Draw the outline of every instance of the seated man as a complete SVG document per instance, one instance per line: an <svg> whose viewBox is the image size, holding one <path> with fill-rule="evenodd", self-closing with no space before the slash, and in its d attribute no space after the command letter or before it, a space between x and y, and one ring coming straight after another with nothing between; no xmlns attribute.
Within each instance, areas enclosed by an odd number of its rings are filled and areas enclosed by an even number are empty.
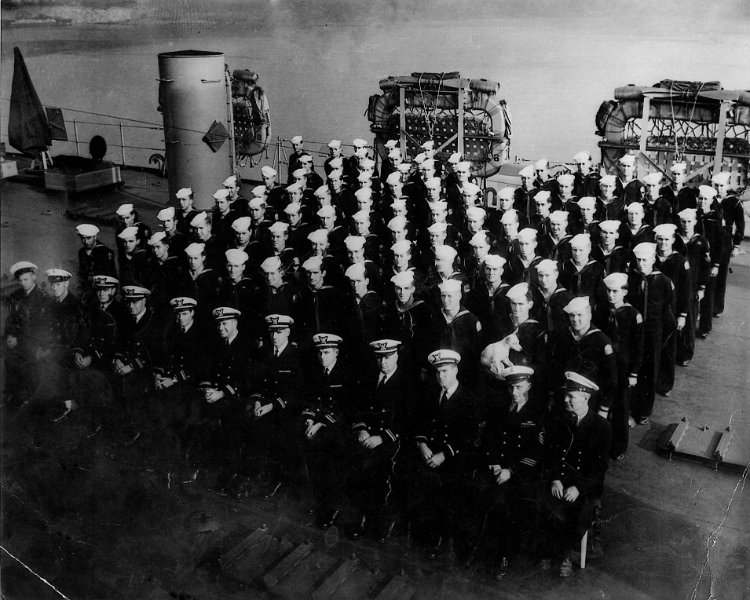
<svg viewBox="0 0 750 600"><path fill-rule="evenodd" d="M611 429L607 420L589 409L589 397L600 389L595 383L571 370L565 373L565 413L545 425L541 434L546 473L544 479L547 485L542 489L539 504L541 508L543 553L542 569L550 569L551 558L561 559L560 577L569 577L573 570L571 554L579 545L581 538L592 525L594 517L595 499L601 496L610 453Z"/></svg>

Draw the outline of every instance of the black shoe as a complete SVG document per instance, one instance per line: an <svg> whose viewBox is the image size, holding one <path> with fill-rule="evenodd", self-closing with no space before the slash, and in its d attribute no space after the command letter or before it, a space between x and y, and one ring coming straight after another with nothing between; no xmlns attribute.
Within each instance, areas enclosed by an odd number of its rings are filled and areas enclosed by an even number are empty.
<svg viewBox="0 0 750 600"><path fill-rule="evenodd" d="M696 337L700 338L701 339L705 339L709 336L708 332L699 332Z"/></svg>
<svg viewBox="0 0 750 600"><path fill-rule="evenodd" d="M611 460L613 460L619 462L625 459L625 453L620 453L622 454L611 456Z"/></svg>
<svg viewBox="0 0 750 600"><path fill-rule="evenodd" d="M365 534L366 530L367 523L367 519L366 515L363 515L360 520L355 526L350 529L349 533L349 537L353 539L357 539L361 537Z"/></svg>
<svg viewBox="0 0 750 600"><path fill-rule="evenodd" d="M679 367L680 366L683 367L687 367L690 363L692 361L688 360L684 360L686 361L681 361L677 363Z"/></svg>
<svg viewBox="0 0 750 600"><path fill-rule="evenodd" d="M671 390L668 390L664 391L657 391L657 395L658 394L663 397L670 397L671 395Z"/></svg>
<svg viewBox="0 0 750 600"><path fill-rule="evenodd" d="M637 420L638 425L647 425L651 422L650 421L649 417L645 416L643 417L639 417Z"/></svg>
<svg viewBox="0 0 750 600"><path fill-rule="evenodd" d="M339 513L339 509L325 509L320 513L319 524L322 529L327 529L334 525L335 522L338 517Z"/></svg>
<svg viewBox="0 0 750 600"><path fill-rule="evenodd" d="M712 317L717 319L721 317L722 313L714 313Z"/></svg>

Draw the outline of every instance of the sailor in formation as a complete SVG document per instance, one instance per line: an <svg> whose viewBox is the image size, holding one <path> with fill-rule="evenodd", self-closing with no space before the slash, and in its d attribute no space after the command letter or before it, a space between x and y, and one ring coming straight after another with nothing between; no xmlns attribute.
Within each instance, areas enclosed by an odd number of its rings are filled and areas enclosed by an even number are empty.
<svg viewBox="0 0 750 600"><path fill-rule="evenodd" d="M51 264L43 292L36 265L23 259L10 268L18 287L9 297L5 336L6 402L37 408L31 414L81 420L95 431L110 429L126 443L150 444L172 462L212 468L216 490L242 497L254 492L270 498L289 487L308 485L314 492L316 522L329 528L353 507L352 537L371 535L383 544L395 529L421 538L433 558L450 549L489 562L500 580L530 532L545 566L558 559L562 577L571 574L571 551L592 524L609 460L626 459L630 427L648 423L658 394L669 396L679 369L691 362L697 338L709 336L712 319L723 313L728 267L744 236L742 208L727 173L715 173L710 185L690 186L686 163L674 162L667 186L661 173L638 173L635 156L623 155L617 173L600 176L587 151L574 155L571 168L553 170L545 158L520 170L522 186L499 189L496 205L488 206L467 162L458 154L444 162L429 139L412 162L393 140L379 174L364 139L353 140L354 153L345 157L340 140L329 142L330 155L318 174L300 136L295 136L287 186L280 185L275 168L262 166L263 183L246 199L235 176L217 183L212 212L194 209L192 188L185 188L147 225L131 203L117 208L116 249L102 244L97 226L83 222L70 233L80 238L77 276Z"/></svg>

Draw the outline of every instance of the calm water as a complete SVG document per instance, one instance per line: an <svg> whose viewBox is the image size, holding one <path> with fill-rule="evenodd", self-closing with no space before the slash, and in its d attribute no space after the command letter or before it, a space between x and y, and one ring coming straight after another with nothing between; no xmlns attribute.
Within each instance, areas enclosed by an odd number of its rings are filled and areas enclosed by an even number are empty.
<svg viewBox="0 0 750 600"><path fill-rule="evenodd" d="M20 45L43 104L162 123L157 107L158 52L193 48L224 52L230 68L256 69L271 101L274 136L304 135L311 151L334 137L349 141L356 137L372 138L364 114L369 94L378 93L378 80L389 75L402 75L417 71L460 71L465 77L498 79L515 121L510 155L566 161L581 148L595 150L594 116L601 101L611 98L615 87L629 83L650 85L663 78L721 81L726 88L750 88L750 2L711 2L710 15L705 2L629 2L627 7L608 2L476 2L460 1L370 2L329 0L312 2L256 2L161 0L147 19L121 25L5 27L2 40L2 139L7 141L7 110L12 69L12 46ZM150 130L127 131L127 144L161 147L158 134ZM96 130L114 143L120 135L115 128L80 126L81 137L88 139ZM103 121L100 117L65 111L66 120ZM152 151L128 151L128 162L142 162ZM55 152L72 152L74 147L56 143Z"/></svg>

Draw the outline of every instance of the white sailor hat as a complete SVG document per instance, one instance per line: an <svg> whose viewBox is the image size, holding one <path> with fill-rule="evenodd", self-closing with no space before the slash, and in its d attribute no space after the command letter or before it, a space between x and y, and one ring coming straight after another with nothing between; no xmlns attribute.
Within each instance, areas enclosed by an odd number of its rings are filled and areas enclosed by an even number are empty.
<svg viewBox="0 0 750 600"><path fill-rule="evenodd" d="M331 169L332 173L329 173L328 178L330 179L333 174L333 171L338 171L342 170L343 164L343 158L340 156L333 158L329 161L329 165ZM338 174L343 175L343 172Z"/></svg>
<svg viewBox="0 0 750 600"><path fill-rule="evenodd" d="M264 320L269 330L281 330L289 328L294 324L294 320L291 316L278 314L270 314L266 316L265 315Z"/></svg>
<svg viewBox="0 0 750 600"><path fill-rule="evenodd" d="M266 177L272 177L277 175L277 170L270 166L266 165L261 168L261 174Z"/></svg>
<svg viewBox="0 0 750 600"><path fill-rule="evenodd" d="M664 237L671 237L675 235L677 228L676 224L668 223L664 223L654 227L653 232L655 236Z"/></svg>
<svg viewBox="0 0 750 600"><path fill-rule="evenodd" d="M45 275L50 283L55 283L67 281L71 279L72 275L71 273L63 269L57 268L53 268L45 271Z"/></svg>
<svg viewBox="0 0 750 600"><path fill-rule="evenodd" d="M602 176L599 182L600 186L602 185L611 186L615 186L616 184L616 177L613 175L606 175Z"/></svg>
<svg viewBox="0 0 750 600"><path fill-rule="evenodd" d="M461 194L463 196L476 196L480 194L481 190L480 186L475 184L471 182L467 182L462 185L462 189Z"/></svg>
<svg viewBox="0 0 750 600"><path fill-rule="evenodd" d="M320 208L316 213L317 216L321 218L328 218L336 216L335 208L331 205L327 205Z"/></svg>
<svg viewBox="0 0 750 600"><path fill-rule="evenodd" d="M580 151L573 156L573 161L577 163L582 162L586 162L590 160L591 156L589 152L585 151Z"/></svg>
<svg viewBox="0 0 750 600"><path fill-rule="evenodd" d="M534 164L534 166L535 170L544 169L548 168L549 164L549 163L548 159L544 158L537 160Z"/></svg>
<svg viewBox="0 0 750 600"><path fill-rule="evenodd" d="M119 280L113 276L105 275L94 275L92 282L94 288L111 288L115 287L119 285Z"/></svg>
<svg viewBox="0 0 750 600"><path fill-rule="evenodd" d="M454 279L448 279L437 285L442 295L443 294L458 294L462 293L462 284L460 280Z"/></svg>
<svg viewBox="0 0 750 600"><path fill-rule="evenodd" d="M519 221L518 214L515 209L510 209L505 211L500 219L502 224L507 224Z"/></svg>
<svg viewBox="0 0 750 600"><path fill-rule="evenodd" d="M513 383L523 380L529 380L534 374L534 369L528 366L514 365L504 369L501 373L501 375L506 382Z"/></svg>
<svg viewBox="0 0 750 600"><path fill-rule="evenodd" d="M225 179L222 184L223 186L232 187L236 187L238 183L238 179L236 175L231 175Z"/></svg>
<svg viewBox="0 0 750 600"><path fill-rule="evenodd" d="M244 264L248 261L249 257L247 253L242 250L233 248L225 251L225 256L228 263L235 266L239 266Z"/></svg>
<svg viewBox="0 0 750 600"><path fill-rule="evenodd" d="M319 333L312 336L313 342L317 349L328 348L337 348L343 343L343 339L339 336L334 334L326 333Z"/></svg>
<svg viewBox="0 0 750 600"><path fill-rule="evenodd" d="M159 244L164 243L165 239L169 244L169 240L167 238L167 234L163 231L158 231L151 236L148 241L148 245L153 246Z"/></svg>
<svg viewBox="0 0 750 600"><path fill-rule="evenodd" d="M475 234L472 237L469 241L469 244L474 247L482 247L486 246L488 247L491 245L485 231L480 231Z"/></svg>
<svg viewBox="0 0 750 600"><path fill-rule="evenodd" d="M525 282L521 282L511 287L506 294L506 297L510 300L528 300L529 288L529 284Z"/></svg>
<svg viewBox="0 0 750 600"><path fill-rule="evenodd" d="M551 222L559 223L568 222L568 215L567 211L558 210L552 212L549 217Z"/></svg>
<svg viewBox="0 0 750 600"><path fill-rule="evenodd" d="M121 217L125 217L133 213L134 209L134 205L131 203L125 203L121 205L116 209L116 214Z"/></svg>
<svg viewBox="0 0 750 600"><path fill-rule="evenodd" d="M432 140L428 140L423 143L419 146L424 150L433 150L435 146L435 142Z"/></svg>
<svg viewBox="0 0 750 600"><path fill-rule="evenodd" d="M553 260L549 259L544 259L535 265L536 272L540 274L545 273L549 273L558 271L559 269L557 262Z"/></svg>
<svg viewBox="0 0 750 600"><path fill-rule="evenodd" d="M569 314L582 311L591 306L588 296L577 296L570 300L563 308L564 312Z"/></svg>
<svg viewBox="0 0 750 600"><path fill-rule="evenodd" d="M225 306L221 306L216 308L212 311L212 315L215 321L219 322L233 319L237 319L242 315L241 311L235 308Z"/></svg>
<svg viewBox="0 0 750 600"><path fill-rule="evenodd" d="M299 162L303 164L306 163L312 163L313 161L313 157L308 154L304 154L299 157Z"/></svg>
<svg viewBox="0 0 750 600"><path fill-rule="evenodd" d="M359 161L359 167L363 169L372 169L374 168L376 163L373 159L369 158L364 158Z"/></svg>
<svg viewBox="0 0 750 600"><path fill-rule="evenodd" d="M491 268L503 268L507 261L504 257L496 254L487 254L483 261L484 265Z"/></svg>
<svg viewBox="0 0 750 600"><path fill-rule="evenodd" d="M134 300L146 298L151 295L151 291L146 288L141 286L132 285L122 287L122 294L124 299L129 300Z"/></svg>
<svg viewBox="0 0 750 600"><path fill-rule="evenodd" d="M259 185L252 188L251 192L255 198L261 198L265 199L267 195L268 191L267 187L264 185Z"/></svg>
<svg viewBox="0 0 750 600"><path fill-rule="evenodd" d="M466 211L466 215L469 220L474 221L483 220L486 216L486 211L481 207L475 206L471 206Z"/></svg>
<svg viewBox="0 0 750 600"><path fill-rule="evenodd" d="M265 259L260 265L260 269L265 273L272 273L281 270L283 265L280 258L277 256L272 256Z"/></svg>
<svg viewBox="0 0 750 600"><path fill-rule="evenodd" d="M431 213L445 213L448 209L448 205L447 201L440 200L428 203L429 208Z"/></svg>
<svg viewBox="0 0 750 600"><path fill-rule="evenodd" d="M538 233L536 229L528 227L523 229L518 232L518 237L519 241L536 241Z"/></svg>
<svg viewBox="0 0 750 600"><path fill-rule="evenodd" d="M397 169L400 173L405 174L410 172L411 168L411 164L407 162L403 162L397 166Z"/></svg>
<svg viewBox="0 0 750 600"><path fill-rule="evenodd" d="M292 172L292 177L297 180L300 180L305 178L305 171L301 167L296 169Z"/></svg>
<svg viewBox="0 0 750 600"><path fill-rule="evenodd" d="M693 208L686 208L678 213L678 218L686 220L697 220L697 209Z"/></svg>
<svg viewBox="0 0 750 600"><path fill-rule="evenodd" d="M584 376L572 371L566 371L564 375L566 379L565 389L569 391L581 391L589 394L593 394L599 390L598 385Z"/></svg>
<svg viewBox="0 0 750 600"><path fill-rule="evenodd" d="M250 217L239 217L233 221L231 226L234 231L240 233L245 233L249 232L251 221Z"/></svg>
<svg viewBox="0 0 750 600"><path fill-rule="evenodd" d="M663 179L663 174L660 172L654 172L648 174L642 178L643 183L647 185L657 185L661 183Z"/></svg>
<svg viewBox="0 0 750 600"><path fill-rule="evenodd" d="M619 272L614 272L605 277L602 281L605 286L609 289L623 289L627 286L628 278L627 274Z"/></svg>
<svg viewBox="0 0 750 600"><path fill-rule="evenodd" d="M85 237L89 237L96 236L100 231L98 227L92 224L81 224L75 227L78 235Z"/></svg>
<svg viewBox="0 0 750 600"><path fill-rule="evenodd" d="M308 234L307 239L311 242L320 244L328 242L328 231L325 229L317 229Z"/></svg>
<svg viewBox="0 0 750 600"><path fill-rule="evenodd" d="M527 165L527 166L521 169L518 173L520 177L525 178L533 178L535 175L535 170L533 165Z"/></svg>
<svg viewBox="0 0 750 600"><path fill-rule="evenodd" d="M430 234L441 233L445 233L447 230L447 223L443 222L436 222L429 226L427 230Z"/></svg>
<svg viewBox="0 0 750 600"><path fill-rule="evenodd" d="M193 227L197 227L202 225L206 223L208 216L205 211L201 211L193 217L189 224Z"/></svg>
<svg viewBox="0 0 750 600"><path fill-rule="evenodd" d="M223 200L228 199L231 193L230 189L224 188L220 188L213 194L213 198L217 200Z"/></svg>
<svg viewBox="0 0 750 600"><path fill-rule="evenodd" d="M402 254L411 250L412 242L409 240L403 239L405 240L400 240L396 242L391 245L390 250L395 254Z"/></svg>
<svg viewBox="0 0 750 600"><path fill-rule="evenodd" d="M266 202L265 198L255 197L248 201L248 206L251 210L255 210L267 207L266 206Z"/></svg>
<svg viewBox="0 0 750 600"><path fill-rule="evenodd" d="M392 231L401 231L407 228L407 221L405 217L401 216L397 216L390 220L387 225L387 228Z"/></svg>
<svg viewBox="0 0 750 600"><path fill-rule="evenodd" d="M730 173L725 171L714 174L711 180L713 184L724 185L728 185L730 180Z"/></svg>
<svg viewBox="0 0 750 600"><path fill-rule="evenodd" d="M197 305L197 301L190 297L173 297L169 303L173 311L177 313L189 310L194 310Z"/></svg>
<svg viewBox="0 0 750 600"><path fill-rule="evenodd" d="M391 206L392 210L405 211L407 210L407 197L403 196L399 198L392 201Z"/></svg>
<svg viewBox="0 0 750 600"><path fill-rule="evenodd" d="M303 142L303 140L302 136L298 135L295 135L290 139L291 143L295 144L299 144Z"/></svg>
<svg viewBox="0 0 750 600"><path fill-rule="evenodd" d="M348 279L353 280L365 278L367 277L364 263L357 263L349 266L346 270L344 274Z"/></svg>
<svg viewBox="0 0 750 600"><path fill-rule="evenodd" d="M300 212L301 208L301 204L296 202L291 202L284 208L284 212L288 215L296 214Z"/></svg>
<svg viewBox="0 0 750 600"><path fill-rule="evenodd" d="M22 275L29 272L35 273L38 269L37 265L28 261L20 261L13 264L10 268L10 274L12 278L17 279Z"/></svg>
<svg viewBox="0 0 750 600"><path fill-rule="evenodd" d="M272 225L267 229L272 233L285 233L289 227L289 223L284 223L284 221L274 221L273 225Z"/></svg>
<svg viewBox="0 0 750 600"><path fill-rule="evenodd" d="M425 188L432 190L440 190L442 187L442 181L440 177L429 177L425 182Z"/></svg>
<svg viewBox="0 0 750 600"><path fill-rule="evenodd" d="M324 199L328 198L331 194L330 190L328 186L324 184L318 187L314 192L314 196L319 199Z"/></svg>
<svg viewBox="0 0 750 600"><path fill-rule="evenodd" d="M455 167L456 172L457 171L465 171L470 172L471 170L472 164L471 162L466 160L462 160L457 163Z"/></svg>
<svg viewBox="0 0 750 600"><path fill-rule="evenodd" d="M624 208L628 214L629 213L639 212L642 214L646 214L643 205L639 202L632 202Z"/></svg>
<svg viewBox="0 0 750 600"><path fill-rule="evenodd" d="M369 210L363 210L356 211L352 216L352 220L356 223L363 223L371 219L371 214Z"/></svg>
<svg viewBox="0 0 750 600"><path fill-rule="evenodd" d="M185 252L188 256L193 257L197 257L205 252L205 243L198 243L194 242L185 247Z"/></svg>
<svg viewBox="0 0 750 600"><path fill-rule="evenodd" d="M610 219L612 220L606 220L599 223L599 228L603 231L610 233L615 233L619 232L619 229L621 225L620 221Z"/></svg>
<svg viewBox="0 0 750 600"><path fill-rule="evenodd" d="M588 196L589 197L583 197L578 200L578 204L579 208L584 209L595 209L596 205L596 198Z"/></svg>
<svg viewBox="0 0 750 600"><path fill-rule="evenodd" d="M372 196L372 188L360 188L354 193L355 197L358 201L365 202L371 200ZM368 179L369 179L369 176L365 175Z"/></svg>
<svg viewBox="0 0 750 600"><path fill-rule="evenodd" d="M138 234L138 228L135 226L131 226L125 228L119 233L117 237L123 240L131 239L135 239Z"/></svg>
<svg viewBox="0 0 750 600"><path fill-rule="evenodd" d="M322 270L322 257L318 256L311 256L301 265L304 270L309 272Z"/></svg>
<svg viewBox="0 0 750 600"><path fill-rule="evenodd" d="M391 277L390 280L395 286L402 287L408 287L414 285L414 272L411 270L407 270L396 274Z"/></svg>
<svg viewBox="0 0 750 600"><path fill-rule="evenodd" d="M418 165L421 166L422 162L423 162L427 159L426 154L422 153L418 153L413 159L413 162Z"/></svg>
<svg viewBox="0 0 750 600"><path fill-rule="evenodd" d="M515 192L517 188L508 186L499 190L497 194L497 199L512 200L515 198Z"/></svg>
<svg viewBox="0 0 750 600"><path fill-rule="evenodd" d="M655 256L656 250L656 244L649 242L643 242L636 245L633 249L633 254L638 258L646 258Z"/></svg>
<svg viewBox="0 0 750 600"><path fill-rule="evenodd" d="M574 184L575 178L572 174L568 173L565 173L558 175L557 180L560 185L569 186Z"/></svg>
<svg viewBox="0 0 750 600"><path fill-rule="evenodd" d="M401 182L401 178L399 173L400 172L394 171L387 176L386 180L386 184L393 186L393 185L397 185Z"/></svg>
<svg viewBox="0 0 750 600"><path fill-rule="evenodd" d="M445 364L452 364L457 365L461 360L460 354L450 349L441 349L431 352L428 356L428 361L432 367L436 367Z"/></svg>
<svg viewBox="0 0 750 600"><path fill-rule="evenodd" d="M710 186L705 185L701 185L699 188L699 195L707 199L711 199L715 198L717 194L717 190Z"/></svg>
<svg viewBox="0 0 750 600"><path fill-rule="evenodd" d="M551 193L549 191L545 190L541 190L534 195L534 199L535 203L541 201L545 202L549 202L551 197Z"/></svg>
<svg viewBox="0 0 750 600"><path fill-rule="evenodd" d="M585 233L574 235L570 241L571 247L579 247L577 248L586 247L591 247L592 244L590 235Z"/></svg>
<svg viewBox="0 0 750 600"><path fill-rule="evenodd" d="M397 351L402 342L390 339L380 339L369 343L369 345L372 349L375 355L390 355Z"/></svg>
<svg viewBox="0 0 750 600"><path fill-rule="evenodd" d="M366 240L364 237L360 236L349 235L344 239L344 244L349 251L355 251L360 250L364 247Z"/></svg>
<svg viewBox="0 0 750 600"><path fill-rule="evenodd" d="M373 182L372 181L373 177L372 176L369 172L363 171L357 175L357 181L361 183Z"/></svg>
<svg viewBox="0 0 750 600"><path fill-rule="evenodd" d="M161 210L157 213L157 219L162 222L169 220L174 220L175 218L176 211L174 207L168 207Z"/></svg>
<svg viewBox="0 0 750 600"><path fill-rule="evenodd" d="M385 142L384 146L390 150L391 150L399 146L399 141L394 139L390 139Z"/></svg>
<svg viewBox="0 0 750 600"><path fill-rule="evenodd" d="M436 164L434 159L430 158L426 158L419 163L420 167L421 170L434 169Z"/></svg>
<svg viewBox="0 0 750 600"><path fill-rule="evenodd" d="M623 165L635 166L636 158L634 155L630 154L626 154L619 158L618 162Z"/></svg>
<svg viewBox="0 0 750 600"><path fill-rule="evenodd" d="M367 146L367 141L363 139L359 138L357 138L352 141L353 148L362 148Z"/></svg>
<svg viewBox="0 0 750 600"><path fill-rule="evenodd" d="M462 158L461 154L457 152L455 152L450 155L448 159L448 163L455 166L456 165L461 162Z"/></svg>
<svg viewBox="0 0 750 600"><path fill-rule="evenodd" d="M190 198L193 194L193 192L192 188L186 187L179 189L175 194L176 197L180 199L186 198Z"/></svg>
<svg viewBox="0 0 750 600"><path fill-rule="evenodd" d="M400 148L396 147L390 149L387 154L388 158L393 159L394 159L401 156L401 152Z"/></svg>
<svg viewBox="0 0 750 600"><path fill-rule="evenodd" d="M682 161L674 161L669 168L670 172L674 173L687 172L687 164Z"/></svg>

